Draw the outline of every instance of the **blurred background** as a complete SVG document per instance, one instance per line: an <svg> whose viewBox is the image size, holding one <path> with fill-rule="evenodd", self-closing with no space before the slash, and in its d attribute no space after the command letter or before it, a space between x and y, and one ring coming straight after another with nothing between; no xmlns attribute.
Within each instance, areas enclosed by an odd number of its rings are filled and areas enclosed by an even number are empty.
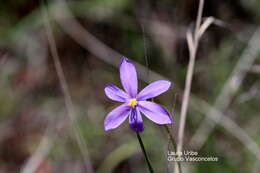
<svg viewBox="0 0 260 173"><path fill-rule="evenodd" d="M118 70L121 54L136 62L139 79L139 90L150 82L160 79L167 79L173 82L171 90L153 100L168 108L174 116L174 124L168 127L176 141L178 132L180 111L189 57L189 53L186 38L186 30L194 28L199 0L141 0L137 1L127 0L51 0L43 2L31 0L10 0L1 2L0 14L0 173L30 172L45 173L93 173L143 173L148 171L135 134L129 127L127 122L116 129L106 132L103 129L104 116L119 104L106 98L103 90L105 84L112 83L121 87ZM200 41L195 66L184 139L184 149L198 151L200 156L211 156L218 157L218 162L193 162L181 163L183 172L201 173L205 172L240 173L250 172L258 173L260 168L260 125L259 108L260 98L260 21L260 0L207 0L204 5L203 18L213 16L216 20L207 30ZM163 126L159 126L144 118L145 131L141 134L155 171L159 173L173 172L173 163L167 161L167 152L170 146L169 135Z"/></svg>

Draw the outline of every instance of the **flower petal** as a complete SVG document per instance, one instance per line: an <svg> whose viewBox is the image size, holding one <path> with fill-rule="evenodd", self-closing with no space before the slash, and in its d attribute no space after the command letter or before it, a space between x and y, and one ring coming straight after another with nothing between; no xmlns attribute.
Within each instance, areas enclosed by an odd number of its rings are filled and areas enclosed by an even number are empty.
<svg viewBox="0 0 260 173"><path fill-rule="evenodd" d="M127 106L127 104L123 104L119 106L111 111L106 117L104 121L104 128L106 131L112 129L116 128L117 127L121 124L123 123L123 122L127 117L130 113L131 107Z"/></svg>
<svg viewBox="0 0 260 173"><path fill-rule="evenodd" d="M172 118L170 114L165 108L160 105L153 102L145 101L139 101L138 103L138 107L143 114L152 121L158 124L171 124L173 122Z"/></svg>
<svg viewBox="0 0 260 173"><path fill-rule="evenodd" d="M133 108L131 109L131 113L129 117L129 124L132 129L137 132L142 132L144 129L143 122L140 112L136 106L135 108Z"/></svg>
<svg viewBox="0 0 260 173"><path fill-rule="evenodd" d="M130 99L129 95L119 88L112 84L107 84L104 90L107 97L111 99L112 100L121 102L125 102Z"/></svg>
<svg viewBox="0 0 260 173"><path fill-rule="evenodd" d="M134 65L130 60L125 57L123 57L122 60L120 67L120 77L122 85L125 90L132 98L136 97L137 93L137 89L138 85L137 76L136 70Z"/></svg>
<svg viewBox="0 0 260 173"><path fill-rule="evenodd" d="M138 94L137 99L140 100L144 100L155 97L161 94L169 89L171 85L171 82L164 80L160 80L156 81L152 83L147 86Z"/></svg>

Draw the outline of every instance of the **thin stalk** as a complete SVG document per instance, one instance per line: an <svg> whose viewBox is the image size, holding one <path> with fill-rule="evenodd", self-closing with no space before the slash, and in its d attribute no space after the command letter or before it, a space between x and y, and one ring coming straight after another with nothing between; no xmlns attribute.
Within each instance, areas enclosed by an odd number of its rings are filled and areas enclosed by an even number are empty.
<svg viewBox="0 0 260 173"><path fill-rule="evenodd" d="M166 130L168 135L169 135L171 143L172 143L173 147L173 148L176 152L176 148L177 146L173 136L170 131L169 127L165 125L166 126L164 126Z"/></svg>
<svg viewBox="0 0 260 173"><path fill-rule="evenodd" d="M170 138L171 143L173 147L174 151L178 151L175 149L177 149L177 145L171 132L170 131L169 127L166 125L164 126ZM180 163L177 161L178 168L180 173L182 173L182 171Z"/></svg>
<svg viewBox="0 0 260 173"><path fill-rule="evenodd" d="M188 69L186 77L184 94L181 108L180 123L178 135L178 139L177 152L178 152L182 151L183 143L184 132L186 121L187 112L190 94L191 87L194 69L196 55L199 41L198 33L199 27L200 29L202 15L204 0L200 0L198 14L196 22L196 26L195 31L193 38L194 41L192 42L193 46L193 48L190 48L190 60L188 65ZM190 44L189 47L191 46Z"/></svg>
<svg viewBox="0 0 260 173"><path fill-rule="evenodd" d="M67 81L61 64L59 55L57 49L56 43L53 34L51 26L49 22L49 16L47 8L47 4L46 0L44 0L42 6L42 12L45 23L47 40L48 40L50 48L50 51L54 62L54 66L60 83L60 87L63 95L64 97L65 107L67 111L67 115L71 124L71 127L75 135L76 141L82 154L83 159L85 168L88 173L94 173L91 162L89 155L88 149L86 143L78 126L78 123L76 118L76 114L69 89Z"/></svg>
<svg viewBox="0 0 260 173"><path fill-rule="evenodd" d="M190 95L191 88L193 75L195 62L196 55L199 42L199 30L201 26L202 15L204 3L204 0L200 0L199 3L199 7L197 16L195 29L193 35L191 33L187 32L187 38L190 55L190 59L189 61L187 74L186 76L185 87L182 104L181 108L180 123L179 128L178 135L177 152L181 152L183 148L184 133L186 121L188 106ZM179 173L180 171L176 165L175 168L175 172Z"/></svg>
<svg viewBox="0 0 260 173"><path fill-rule="evenodd" d="M150 173L154 173L153 169L150 162L148 158L148 156L145 149L143 142L139 133L137 132L136 132L139 143L141 148L146 160L146 162L148 166Z"/></svg>

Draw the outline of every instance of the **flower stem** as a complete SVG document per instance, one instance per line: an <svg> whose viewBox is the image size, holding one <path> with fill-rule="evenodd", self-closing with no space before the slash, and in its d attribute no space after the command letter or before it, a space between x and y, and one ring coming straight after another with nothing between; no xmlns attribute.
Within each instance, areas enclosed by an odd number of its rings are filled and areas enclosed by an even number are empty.
<svg viewBox="0 0 260 173"><path fill-rule="evenodd" d="M153 169L147 155L143 142L139 133L140 132L136 132L139 143L141 148L146 160L150 173L154 173Z"/></svg>

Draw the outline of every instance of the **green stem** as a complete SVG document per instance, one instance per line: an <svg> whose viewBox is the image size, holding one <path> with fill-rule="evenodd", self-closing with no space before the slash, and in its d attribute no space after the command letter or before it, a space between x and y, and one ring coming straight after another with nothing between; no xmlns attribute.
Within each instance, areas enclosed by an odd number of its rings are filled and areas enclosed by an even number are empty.
<svg viewBox="0 0 260 173"><path fill-rule="evenodd" d="M141 148L146 160L150 173L154 173L153 169L147 155L145 148L140 135L138 132L136 132L139 143Z"/></svg>
<svg viewBox="0 0 260 173"><path fill-rule="evenodd" d="M177 146L176 143L172 134L170 131L169 127L166 125L164 126L169 136L170 136L170 140L173 146L174 151L178 151L176 150ZM182 173L182 171L180 163L177 161L177 163L180 173Z"/></svg>
<svg viewBox="0 0 260 173"><path fill-rule="evenodd" d="M170 131L169 127L166 125L164 126L167 132L167 133L169 136L174 149L176 152L176 146L177 146L175 142L174 138Z"/></svg>

